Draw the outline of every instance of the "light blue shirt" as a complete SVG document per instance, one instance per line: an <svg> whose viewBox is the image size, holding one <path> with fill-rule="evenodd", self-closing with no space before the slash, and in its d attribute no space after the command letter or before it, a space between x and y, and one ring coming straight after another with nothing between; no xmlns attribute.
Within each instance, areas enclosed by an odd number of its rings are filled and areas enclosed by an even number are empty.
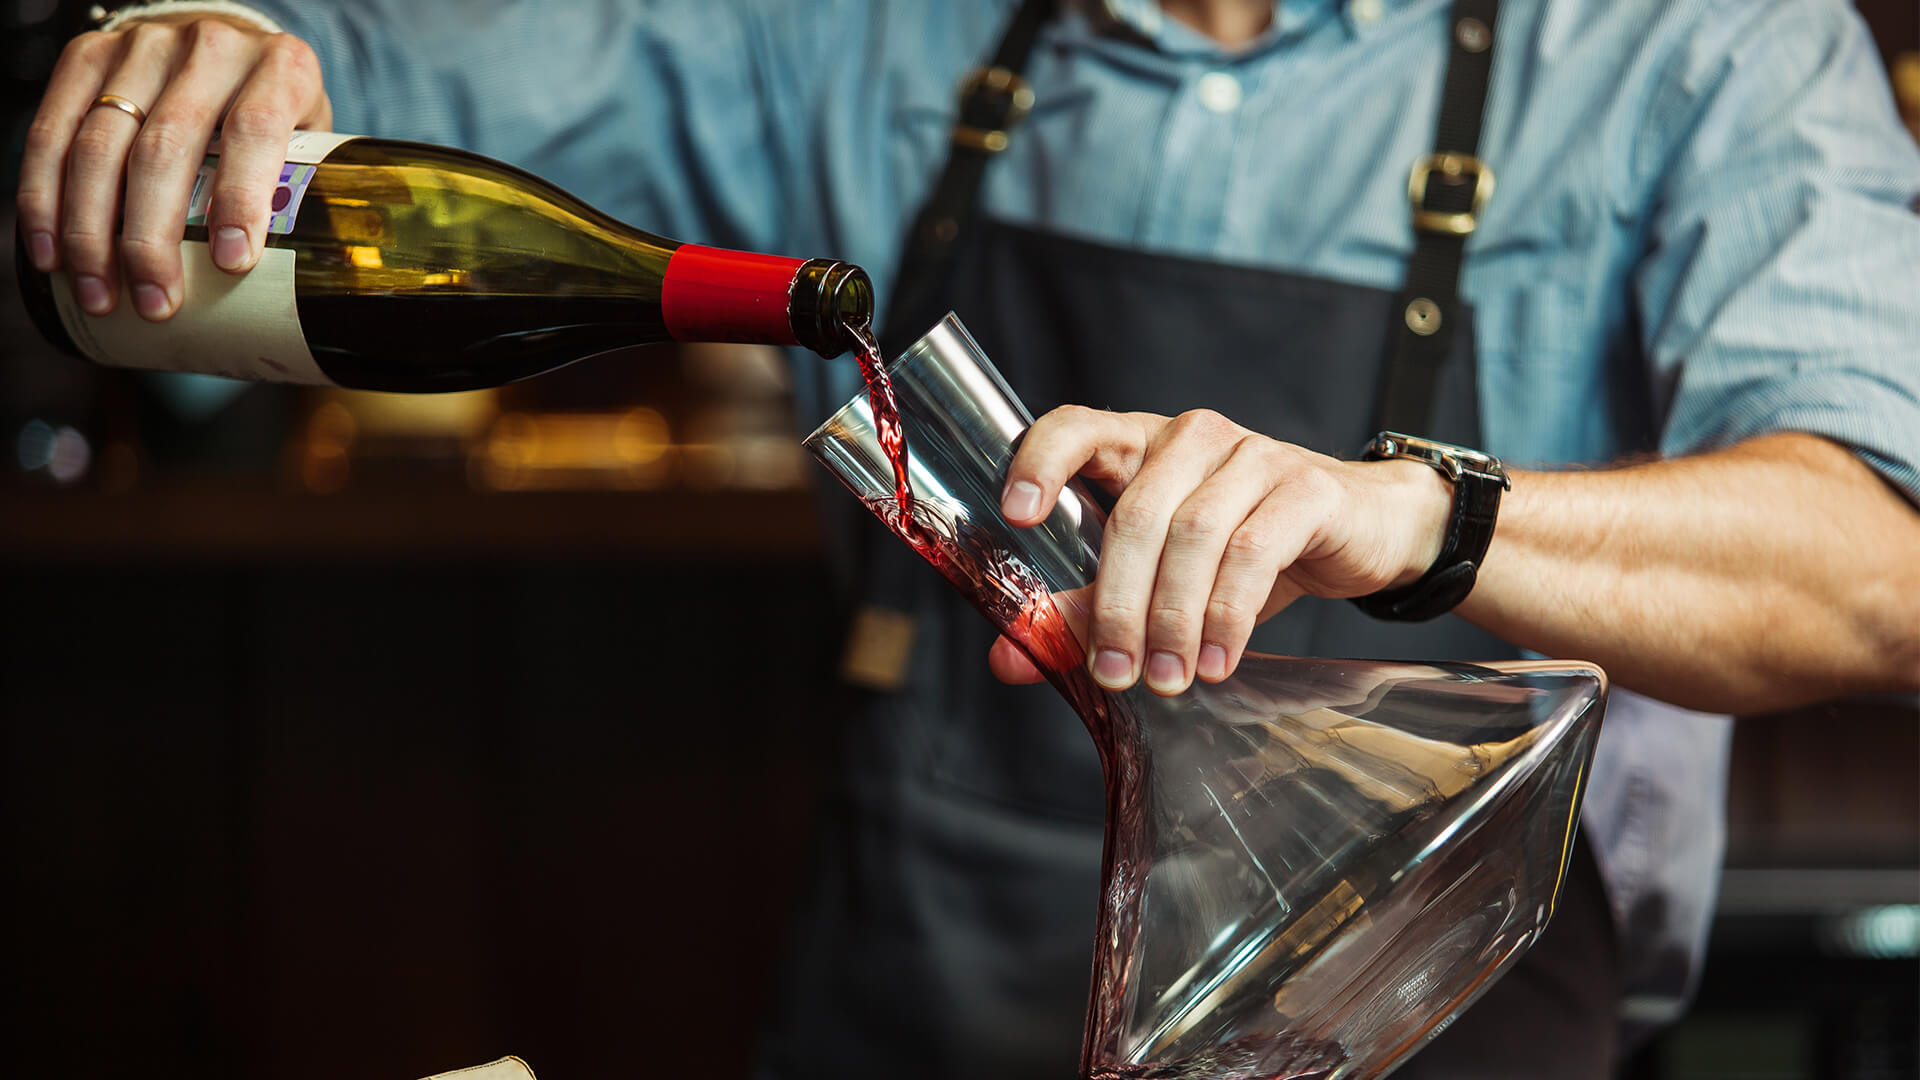
<svg viewBox="0 0 1920 1080"><path fill-rule="evenodd" d="M1878 58L1858 18L1838 0L1508 0L1502 5L1481 152L1497 175L1496 192L1469 244L1462 292L1475 307L1485 448L1512 464L1602 464L1645 452L1690 453L1776 430L1812 431L1848 444L1910 498L1920 497L1920 153L1898 125ZM319 50L340 130L456 144L516 163L651 231L709 244L854 260L886 287L900 256L900 234L943 163L959 77L986 57L1012 7L1006 0L668 0L588 3L259 0L257 5ZM1092 239L1396 289L1414 242L1405 191L1410 164L1431 148L1449 31L1446 0L1286 0L1267 34L1232 54L1138 0L1074 8L1044 33L1027 72L1039 102L985 181L984 206L999 218ZM1584 814L1623 930L1629 1020L1658 1020L1677 1008L1697 968L1719 860L1729 724L1615 691ZM853 366L796 355L805 425L855 392Z"/></svg>

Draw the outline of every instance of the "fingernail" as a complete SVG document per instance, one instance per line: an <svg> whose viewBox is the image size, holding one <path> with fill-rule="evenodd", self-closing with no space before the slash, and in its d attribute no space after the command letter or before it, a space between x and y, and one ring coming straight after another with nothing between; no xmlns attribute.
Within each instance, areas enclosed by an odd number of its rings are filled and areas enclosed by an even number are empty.
<svg viewBox="0 0 1920 1080"><path fill-rule="evenodd" d="M1042 493L1038 486L1028 481L1021 480L1015 482L1009 486L1003 496L1002 508L1004 516L1011 519L1026 520L1036 515L1039 511Z"/></svg>
<svg viewBox="0 0 1920 1080"><path fill-rule="evenodd" d="M171 303L165 291L159 286L149 283L136 283L131 290L136 309L142 317L150 319L163 318L171 312Z"/></svg>
<svg viewBox="0 0 1920 1080"><path fill-rule="evenodd" d="M244 267L251 254L246 232L238 227L226 226L215 230L212 247L213 261L223 270L237 270Z"/></svg>
<svg viewBox="0 0 1920 1080"><path fill-rule="evenodd" d="M29 256L34 266L42 272L51 272L55 267L54 243L53 238L48 232L34 232L29 235L28 240Z"/></svg>
<svg viewBox="0 0 1920 1080"><path fill-rule="evenodd" d="M105 284L101 278L91 275L78 275L73 281L73 290L83 310L92 315L105 315L110 307L111 300Z"/></svg>
<svg viewBox="0 0 1920 1080"><path fill-rule="evenodd" d="M1146 678L1150 687L1158 691L1171 692L1181 689L1184 679L1184 665L1179 657L1169 651L1157 650L1150 654L1146 669Z"/></svg>
<svg viewBox="0 0 1920 1080"><path fill-rule="evenodd" d="M1096 680L1108 689L1124 689L1133 682L1133 669L1131 657L1127 653L1114 649L1098 649L1092 671Z"/></svg>
<svg viewBox="0 0 1920 1080"><path fill-rule="evenodd" d="M1226 674L1227 654L1224 648L1215 644L1203 644L1199 654L1197 668L1200 676L1212 680L1223 679Z"/></svg>

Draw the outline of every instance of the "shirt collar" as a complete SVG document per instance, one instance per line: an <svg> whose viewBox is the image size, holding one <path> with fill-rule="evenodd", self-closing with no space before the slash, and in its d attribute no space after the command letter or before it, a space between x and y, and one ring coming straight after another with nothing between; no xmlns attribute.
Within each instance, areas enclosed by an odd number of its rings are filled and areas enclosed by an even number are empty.
<svg viewBox="0 0 1920 1080"><path fill-rule="evenodd" d="M1274 20L1267 30L1239 50L1227 51L1216 42L1164 13L1158 0L1083 0L1082 6L1095 24L1117 25L1163 51L1173 55L1244 56L1259 52L1312 29L1328 16L1341 15L1346 31L1357 36L1370 28L1383 12L1392 12L1411 0L1274 0Z"/></svg>

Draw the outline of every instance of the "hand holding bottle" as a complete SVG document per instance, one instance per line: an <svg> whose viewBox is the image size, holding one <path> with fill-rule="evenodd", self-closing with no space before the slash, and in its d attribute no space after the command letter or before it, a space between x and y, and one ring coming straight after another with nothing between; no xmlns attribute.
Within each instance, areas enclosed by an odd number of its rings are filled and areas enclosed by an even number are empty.
<svg viewBox="0 0 1920 1080"><path fill-rule="evenodd" d="M157 321L171 317L183 300L181 245L192 187L215 129L222 131L222 151L207 213L212 261L225 271L243 273L260 258L274 190L294 129L328 130L333 117L315 53L299 38L216 17L184 15L146 18L114 31L85 33L67 45L28 133L18 189L19 226L30 260L42 272L63 268L71 275L76 299L89 314L106 314L117 305L124 284L140 316Z"/></svg>

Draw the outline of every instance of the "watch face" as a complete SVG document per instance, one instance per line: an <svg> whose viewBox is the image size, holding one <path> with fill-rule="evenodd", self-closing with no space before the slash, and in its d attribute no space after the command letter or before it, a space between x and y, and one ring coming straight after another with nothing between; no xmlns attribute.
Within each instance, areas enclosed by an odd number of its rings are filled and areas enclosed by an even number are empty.
<svg viewBox="0 0 1920 1080"><path fill-rule="evenodd" d="M1464 473L1473 473L1497 479L1505 486L1509 484L1504 468L1498 459L1479 450L1415 436L1392 432L1383 432L1375 436L1366 456L1373 458L1409 458L1425 462L1443 472L1449 479L1456 480Z"/></svg>

